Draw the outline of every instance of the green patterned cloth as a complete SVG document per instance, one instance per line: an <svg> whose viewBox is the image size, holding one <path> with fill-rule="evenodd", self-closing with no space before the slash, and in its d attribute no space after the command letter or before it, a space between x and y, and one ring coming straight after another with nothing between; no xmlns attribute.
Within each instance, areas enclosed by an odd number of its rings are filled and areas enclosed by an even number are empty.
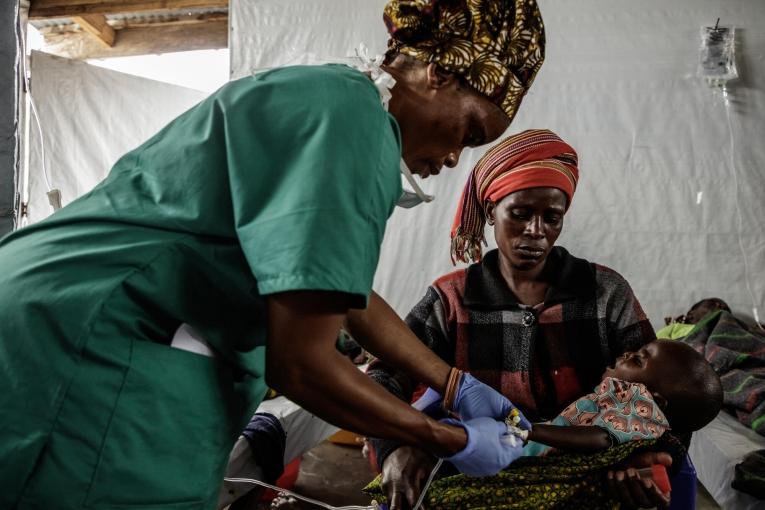
<svg viewBox="0 0 765 510"><path fill-rule="evenodd" d="M483 478L474 478L463 475L450 476L434 480L423 503L428 510L476 509L567 509L610 510L619 508L619 503L610 498L605 490L604 481L605 472L637 450L652 445L655 441L631 441L594 454L552 454L542 457L522 457L496 476ZM379 502L385 502L379 476L363 490Z"/></svg>

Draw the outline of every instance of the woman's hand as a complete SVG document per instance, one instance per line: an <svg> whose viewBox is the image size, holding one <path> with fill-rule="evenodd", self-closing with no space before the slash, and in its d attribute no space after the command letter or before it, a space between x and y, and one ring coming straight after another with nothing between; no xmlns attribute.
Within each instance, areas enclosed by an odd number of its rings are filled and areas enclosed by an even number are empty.
<svg viewBox="0 0 765 510"><path fill-rule="evenodd" d="M390 510L408 510L412 508L420 494L422 489L436 462L436 458L429 454L414 447L403 446L398 448L388 455L383 463L382 470L382 488L388 500Z"/></svg>
<svg viewBox="0 0 765 510"><path fill-rule="evenodd" d="M661 492L651 478L641 479L635 469L649 467L655 464L662 464L668 467L672 464L672 458L668 453L660 452L640 452L629 457L623 464L623 469L608 471L607 476L608 487L611 496L622 504L621 508L627 509L648 508L656 508L663 509L668 508L670 501L670 496Z"/></svg>

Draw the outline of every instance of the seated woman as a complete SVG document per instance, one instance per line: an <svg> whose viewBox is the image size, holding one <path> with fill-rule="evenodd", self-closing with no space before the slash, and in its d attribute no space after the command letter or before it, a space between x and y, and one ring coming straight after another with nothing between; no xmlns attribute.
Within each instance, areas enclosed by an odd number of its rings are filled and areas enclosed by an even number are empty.
<svg viewBox="0 0 765 510"><path fill-rule="evenodd" d="M446 361L502 392L533 422L552 419L571 402L587 393L600 382L605 369L626 351L637 351L656 336L629 284L615 270L575 257L555 244L578 182L578 160L575 150L548 130L530 130L507 138L485 154L474 168L464 190L452 232L452 257L467 263L471 258L477 263L437 279L405 320L417 336ZM394 510L403 501L413 502L425 477L435 461L422 451L387 441L376 441L377 458L383 473L383 485ZM665 506L669 500L654 487L646 487L629 472L619 471L611 474L625 507ZM368 370L369 375L403 400L410 400L415 388L410 379L377 361ZM486 222L492 226L498 247L482 258L481 250ZM663 450L672 452L678 465L684 452L665 434L660 440ZM657 454L634 460L633 465L672 462L667 454Z"/></svg>

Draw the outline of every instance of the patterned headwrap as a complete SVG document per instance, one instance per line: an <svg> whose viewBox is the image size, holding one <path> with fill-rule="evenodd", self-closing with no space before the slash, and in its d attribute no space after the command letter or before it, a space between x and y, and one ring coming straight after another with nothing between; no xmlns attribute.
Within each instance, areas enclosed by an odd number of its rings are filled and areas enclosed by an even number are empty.
<svg viewBox="0 0 765 510"><path fill-rule="evenodd" d="M388 55L404 54L426 63L435 63L445 70L461 76L475 89L500 107L512 121L523 97L531 85L544 59L545 36L542 18L535 0L390 0L384 10L384 20L391 36L388 45Z"/></svg>
<svg viewBox="0 0 765 510"><path fill-rule="evenodd" d="M487 201L496 202L516 191L539 187L553 187L562 190L567 196L567 209L572 201L578 180L578 157L574 149L549 130L528 130L505 139L488 151L476 164L464 188L451 232L452 244L451 250L453 263L457 260L464 262L479 261L482 255L481 244L484 240L484 228L486 220L485 208Z"/></svg>

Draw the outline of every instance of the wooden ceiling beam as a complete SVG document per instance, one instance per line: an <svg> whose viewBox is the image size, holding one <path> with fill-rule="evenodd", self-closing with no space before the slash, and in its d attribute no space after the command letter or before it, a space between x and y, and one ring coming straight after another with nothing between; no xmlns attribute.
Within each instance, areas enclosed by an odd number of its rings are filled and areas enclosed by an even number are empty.
<svg viewBox="0 0 765 510"><path fill-rule="evenodd" d="M127 28L150 27L154 27L160 24L163 26L183 25L205 23L219 21L228 21L228 13L204 13L202 14L196 14L192 16L178 16L173 19L164 19L159 23L151 20L133 19L128 20L124 19L113 22L111 25L117 32L122 29Z"/></svg>
<svg viewBox="0 0 765 510"><path fill-rule="evenodd" d="M185 24L167 26L162 24L147 27L125 28L117 31L117 36L114 46L110 47L96 41L90 34L83 32L61 32L54 29L41 31L45 41L43 51L68 58L79 59L103 58L152 54L208 49L219 49L228 47L228 23L224 20L203 23Z"/></svg>
<svg viewBox="0 0 765 510"><path fill-rule="evenodd" d="M63 18L95 14L105 15L110 14L135 12L179 10L193 8L227 8L230 0L31 0L28 19Z"/></svg>
<svg viewBox="0 0 765 510"><path fill-rule="evenodd" d="M115 40L115 31L112 27L108 25L105 16L101 14L87 14L85 15L72 17L73 21L80 25L81 28L97 38L100 41L108 47L113 47Z"/></svg>

